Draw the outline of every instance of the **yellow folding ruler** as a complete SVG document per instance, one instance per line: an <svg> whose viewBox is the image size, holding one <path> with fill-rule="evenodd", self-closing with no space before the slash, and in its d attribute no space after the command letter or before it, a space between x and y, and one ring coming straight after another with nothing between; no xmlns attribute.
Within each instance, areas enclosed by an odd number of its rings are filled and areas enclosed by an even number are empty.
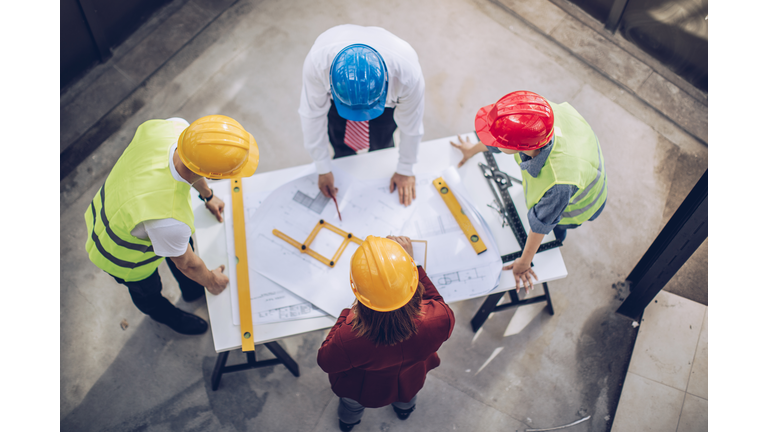
<svg viewBox="0 0 768 432"><path fill-rule="evenodd" d="M439 194L448 207L451 213L469 241L471 245L477 254L485 252L487 248L469 219L464 212L461 206L447 184L442 177L439 177L432 182Z"/></svg>
<svg viewBox="0 0 768 432"><path fill-rule="evenodd" d="M352 234L344 231L328 223L321 219L304 242L300 243L277 229L273 229L272 233L283 240L300 250L301 252L309 255L321 262L330 267L334 267L340 257L348 244L352 242L362 245L363 241ZM345 238L331 260L325 257L310 248L311 244L319 232L323 227Z"/></svg>
<svg viewBox="0 0 768 432"><path fill-rule="evenodd" d="M248 266L243 199L242 184L241 178L231 179L231 190L233 217L234 237L238 294L242 348L243 351L255 351L254 341Z"/></svg>

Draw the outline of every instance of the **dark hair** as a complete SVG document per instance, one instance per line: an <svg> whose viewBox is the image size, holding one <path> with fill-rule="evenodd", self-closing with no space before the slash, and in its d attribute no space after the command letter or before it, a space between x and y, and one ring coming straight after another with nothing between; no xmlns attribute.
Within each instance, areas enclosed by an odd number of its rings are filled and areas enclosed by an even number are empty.
<svg viewBox="0 0 768 432"><path fill-rule="evenodd" d="M383 345L394 345L410 338L417 330L415 319L421 315L421 302L424 290L424 286L419 281L417 289L410 301L402 307L393 311L385 312L379 312L369 308L357 301L354 308L355 315L352 321L353 329L357 331L357 336L369 338L376 346Z"/></svg>

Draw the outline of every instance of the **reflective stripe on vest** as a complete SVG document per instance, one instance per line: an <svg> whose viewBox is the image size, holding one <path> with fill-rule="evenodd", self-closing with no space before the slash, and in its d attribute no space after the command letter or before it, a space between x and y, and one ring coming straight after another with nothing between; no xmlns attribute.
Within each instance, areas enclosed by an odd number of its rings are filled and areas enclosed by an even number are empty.
<svg viewBox="0 0 768 432"><path fill-rule="evenodd" d="M152 245L146 245L131 243L122 239L110 228L108 218L107 220L105 209L105 188L103 185L99 194L101 203L100 216L101 221L109 238L116 244L122 247L138 251L144 253L154 253ZM106 251L93 228L91 231L91 238L99 252L108 260L117 266L132 269L151 263L162 258L156 255L148 259L138 262L126 261L118 258ZM96 212L93 200L90 206L93 220L96 221Z"/></svg>
<svg viewBox="0 0 768 432"><path fill-rule="evenodd" d="M594 215L604 203L607 197L607 180L602 152L597 137L581 115L567 103L559 104L551 104L555 119L555 141L548 157L538 176L534 177L523 170L523 183L527 208L532 208L553 185L560 184L577 186L578 190L571 199L561 216L559 225L580 225ZM515 158L519 165L522 159L517 153Z"/></svg>
<svg viewBox="0 0 768 432"><path fill-rule="evenodd" d="M149 239L140 239L131 235L131 231L139 224L145 221L173 218L187 224L194 234L194 218L191 207L190 184L174 180L169 165L170 149L184 129L184 125L175 121L151 120L139 126L133 139L110 173L106 181L85 212L85 218L88 231L86 249L92 262L109 274L127 281L137 281L149 277L159 265L162 257L156 255Z"/></svg>
<svg viewBox="0 0 768 432"><path fill-rule="evenodd" d="M562 214L562 218L559 224L571 224L576 222L562 221L565 219L575 218L591 210L597 211L604 201L607 196L606 192L607 184L605 173L604 162L603 156L598 143L599 167L595 178L584 190L579 192L576 196L571 199L571 203L566 208ZM575 205L582 203L591 193L598 184L601 184L601 190L596 194L592 194L592 199L583 207L577 209L569 210Z"/></svg>

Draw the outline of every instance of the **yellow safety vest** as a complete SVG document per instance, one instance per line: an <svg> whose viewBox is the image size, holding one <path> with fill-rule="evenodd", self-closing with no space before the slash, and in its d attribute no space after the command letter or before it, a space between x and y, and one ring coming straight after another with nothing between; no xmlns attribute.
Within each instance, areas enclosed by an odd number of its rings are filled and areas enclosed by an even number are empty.
<svg viewBox="0 0 768 432"><path fill-rule="evenodd" d="M187 224L194 234L194 217L191 206L190 184L174 180L169 168L170 149L185 128L181 122L162 120L150 120L139 126L133 139L117 162L85 213L88 236L85 247L91 261L109 274L127 281L143 280L152 274L161 262L161 258L155 254L150 241L134 237L130 233L139 223L149 220L173 218Z"/></svg>
<svg viewBox="0 0 768 432"><path fill-rule="evenodd" d="M529 209L533 207L551 187L557 184L576 185L578 189L563 212L559 225L580 225L594 215L607 200L607 180L602 152L596 136L584 118L572 107L567 103L559 104L550 103L554 116L555 137L552 149L538 177L533 177L524 170L522 172L526 203ZM518 165L522 162L519 154L514 154Z"/></svg>

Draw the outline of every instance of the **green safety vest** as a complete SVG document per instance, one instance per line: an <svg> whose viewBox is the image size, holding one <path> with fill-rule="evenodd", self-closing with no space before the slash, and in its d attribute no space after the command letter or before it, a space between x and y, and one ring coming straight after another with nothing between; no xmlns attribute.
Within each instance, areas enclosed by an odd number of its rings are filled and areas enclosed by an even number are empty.
<svg viewBox="0 0 768 432"><path fill-rule="evenodd" d="M140 223L149 220L174 218L188 225L194 234L194 217L191 205L190 184L174 180L169 168L170 149L185 128L181 122L162 120L150 120L139 126L133 139L115 165L84 215L88 232L86 250L92 262L109 274L127 281L143 280L151 275L159 265L162 257L155 255L151 242L131 236L130 231Z"/></svg>
<svg viewBox="0 0 768 432"><path fill-rule="evenodd" d="M522 169L524 192L528 209L532 208L552 186L559 184L576 185L578 189L563 212L559 225L579 225L588 220L596 213L605 202L607 197L607 181L602 152L596 136L584 118L572 107L567 103L559 104L550 103L554 116L555 137L552 149L538 177L534 177ZM518 165L522 162L519 154L514 154Z"/></svg>

